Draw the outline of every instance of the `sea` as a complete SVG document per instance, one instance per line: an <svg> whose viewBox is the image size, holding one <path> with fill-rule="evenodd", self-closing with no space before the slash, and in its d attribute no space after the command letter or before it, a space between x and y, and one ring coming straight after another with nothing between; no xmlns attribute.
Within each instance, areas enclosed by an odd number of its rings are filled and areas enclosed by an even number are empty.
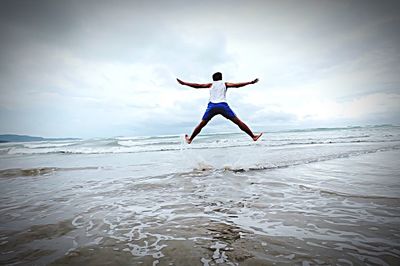
<svg viewBox="0 0 400 266"><path fill-rule="evenodd" d="M106 138L0 144L0 265L303 265L400 265L400 126L383 125L379 126L328 128L267 132L255 143L245 133L201 134L188 146L181 135Z"/></svg>

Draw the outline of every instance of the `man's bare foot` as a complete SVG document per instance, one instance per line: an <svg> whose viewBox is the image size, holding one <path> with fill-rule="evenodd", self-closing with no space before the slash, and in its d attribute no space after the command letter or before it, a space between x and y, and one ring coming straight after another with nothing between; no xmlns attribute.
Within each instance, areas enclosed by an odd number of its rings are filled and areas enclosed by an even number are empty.
<svg viewBox="0 0 400 266"><path fill-rule="evenodd" d="M192 143L190 142L192 142L187 134L185 134L185 138L187 143L190 144Z"/></svg>
<svg viewBox="0 0 400 266"><path fill-rule="evenodd" d="M253 139L255 141L257 141L263 134L263 132L262 132L259 134L254 136Z"/></svg>

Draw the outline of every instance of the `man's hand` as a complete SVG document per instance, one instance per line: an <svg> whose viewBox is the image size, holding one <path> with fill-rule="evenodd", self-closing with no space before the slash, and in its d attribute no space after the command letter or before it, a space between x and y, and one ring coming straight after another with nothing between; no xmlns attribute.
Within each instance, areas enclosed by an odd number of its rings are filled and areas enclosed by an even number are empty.
<svg viewBox="0 0 400 266"><path fill-rule="evenodd" d="M254 84L258 82L260 80L257 78L255 79L252 81L251 80L251 84Z"/></svg>
<svg viewBox="0 0 400 266"><path fill-rule="evenodd" d="M185 85L185 83L181 80L177 78L176 81L177 79L178 83L182 84L180 85Z"/></svg>

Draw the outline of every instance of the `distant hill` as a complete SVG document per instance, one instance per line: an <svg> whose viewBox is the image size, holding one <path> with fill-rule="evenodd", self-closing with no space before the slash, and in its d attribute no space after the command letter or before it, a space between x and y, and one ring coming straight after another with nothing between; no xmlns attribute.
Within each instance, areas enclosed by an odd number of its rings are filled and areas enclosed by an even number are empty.
<svg viewBox="0 0 400 266"><path fill-rule="evenodd" d="M21 142L40 141L47 141L66 140L77 140L80 138L46 138L33 136L23 135L7 134L3 134L5 135L0 135L0 142L4 143L5 142Z"/></svg>

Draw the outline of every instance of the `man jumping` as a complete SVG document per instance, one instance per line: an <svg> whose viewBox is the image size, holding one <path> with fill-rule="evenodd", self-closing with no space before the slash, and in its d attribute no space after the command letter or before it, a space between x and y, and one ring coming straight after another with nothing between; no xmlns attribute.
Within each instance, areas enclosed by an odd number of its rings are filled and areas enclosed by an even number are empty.
<svg viewBox="0 0 400 266"><path fill-rule="evenodd" d="M185 82L179 79L176 80L181 84L192 87L197 89L204 88L210 88L210 97L208 105L205 113L201 121L195 129L190 137L186 133L185 138L187 143L190 144L193 140L200 132L205 125L216 115L220 114L234 123L239 126L240 129L245 132L255 141L256 141L261 137L263 133L256 135L252 132L248 126L238 118L228 105L226 101L226 94L227 88L234 87L241 87L258 82L258 79L255 79L249 82L236 83L222 82L222 73L217 72L212 75L213 81L212 83L201 84Z"/></svg>

